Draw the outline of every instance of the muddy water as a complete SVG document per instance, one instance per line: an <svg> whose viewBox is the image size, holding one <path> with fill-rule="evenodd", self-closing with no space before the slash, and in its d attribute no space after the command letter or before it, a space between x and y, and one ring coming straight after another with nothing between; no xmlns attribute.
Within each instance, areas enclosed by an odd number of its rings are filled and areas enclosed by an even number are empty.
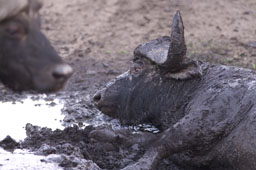
<svg viewBox="0 0 256 170"><path fill-rule="evenodd" d="M36 95L28 93L20 94L15 94L11 92L3 95L0 104L1 111L0 130L0 148L8 147L7 151L0 149L0 169L18 169L14 167L33 169L39 166L51 169L89 169L119 169L133 162L139 158L143 152L139 145L125 146L121 143L115 142L98 141L90 137L91 131L103 128L120 129L120 128L129 129L136 131L149 131L156 133L157 129L148 125L141 125L134 127L121 127L119 121L107 117L97 110L91 102L87 92L66 91L55 94L46 95L44 94ZM19 143L9 146L9 143L12 143L11 139L3 140L8 135ZM15 152L8 152L8 149ZM26 162L21 160L27 160Z"/></svg>
<svg viewBox="0 0 256 170"><path fill-rule="evenodd" d="M28 151L24 150L17 149L12 153L6 151L0 148L0 163L1 161L0 169L3 170L17 170L22 168L23 167L27 169L28 170L36 169L45 170L60 170L64 168L59 167L58 164L52 161L51 162L51 157L57 157L57 155L52 155L47 157L45 156L34 155L34 154ZM47 164L42 161L43 160L48 161L48 163Z"/></svg>
<svg viewBox="0 0 256 170"><path fill-rule="evenodd" d="M52 100L54 101L48 101L44 100L45 95L41 95L40 99L32 99L36 96L29 96L26 98L16 102L0 102L1 113L0 126L1 131L0 132L0 140L4 139L8 135L17 141L24 140L26 135L25 127L27 123L43 127L47 127L53 129L53 130L58 129L64 129L64 126L62 124L62 120L64 119L64 115L61 112L64 106L64 101L57 99Z"/></svg>
<svg viewBox="0 0 256 170"><path fill-rule="evenodd" d="M101 127L104 117L104 116L91 105L89 99L80 92L79 93L59 92L61 93L47 95L43 94L37 94L23 93L19 94L9 91L4 90L0 97L0 112L1 116L0 123L0 169L12 170L19 169L26 169L30 170L35 169L63 169L67 168L78 169L83 169L87 168L92 169L100 169L95 163L84 158L83 154L80 154L76 149L76 143L84 142L83 138L88 138L88 134L84 136L76 131L72 132L63 131L66 127L71 127L67 129L75 129L79 127L81 130L90 125L94 124ZM70 133L72 133L71 141L76 136L82 139L71 144L67 141L65 141L65 137ZM9 135L12 138L4 138ZM8 149L4 151L2 148ZM58 136L60 132L62 135Z"/></svg>
<svg viewBox="0 0 256 170"><path fill-rule="evenodd" d="M75 125L80 128L84 128L88 126L100 127L104 127L108 126L114 129L118 129L122 128L129 129L136 131L146 131L154 133L158 133L160 131L158 129L150 125L145 124L131 127L121 127L121 126L118 120L110 118L104 115L95 108L91 103L89 95L84 97L77 94L68 95L68 94L61 93L57 95L48 95L44 94L34 95L33 94L17 95L14 100L4 100L0 102L1 113L0 126L0 140L3 140L7 135L11 136L14 140L19 141L26 139L26 124L31 124L35 126L44 127L54 130L58 129L62 130L66 127L74 126Z"/></svg>
<svg viewBox="0 0 256 170"><path fill-rule="evenodd" d="M113 120L99 112L95 107L91 104L89 96L85 96L78 94L61 93L57 94L53 94L49 95L43 94L36 95L32 94L16 94L11 98L7 95L0 103L1 112L0 127L0 140L2 140L8 135L12 137L16 141L24 140L26 136L26 132L25 128L28 123L35 126L44 127L54 130L58 129L62 130L66 127L74 126L74 125L80 128L84 128L91 125L96 127L108 125L114 128L120 128L120 124L117 120Z"/></svg>

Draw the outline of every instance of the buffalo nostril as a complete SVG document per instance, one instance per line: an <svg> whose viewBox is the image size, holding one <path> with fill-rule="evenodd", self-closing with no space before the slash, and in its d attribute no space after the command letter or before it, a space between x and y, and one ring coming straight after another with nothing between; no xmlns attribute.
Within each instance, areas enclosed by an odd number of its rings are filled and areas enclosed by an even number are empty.
<svg viewBox="0 0 256 170"><path fill-rule="evenodd" d="M100 101L101 99L101 94L100 93L96 93L93 97L93 101L96 103Z"/></svg>
<svg viewBox="0 0 256 170"><path fill-rule="evenodd" d="M73 71L72 67L67 64L60 64L56 66L53 71L52 74L55 79L59 79L63 78L65 79L71 76L73 72Z"/></svg>

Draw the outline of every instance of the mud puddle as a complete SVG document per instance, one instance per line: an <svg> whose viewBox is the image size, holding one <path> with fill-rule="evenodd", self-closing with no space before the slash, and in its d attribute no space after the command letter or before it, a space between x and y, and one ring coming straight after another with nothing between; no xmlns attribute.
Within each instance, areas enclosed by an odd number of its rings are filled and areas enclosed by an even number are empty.
<svg viewBox="0 0 256 170"><path fill-rule="evenodd" d="M26 169L31 169L50 170L58 170L62 169L62 168L58 166L58 164L52 161L54 157L53 155L47 157L45 156L34 155L34 154L28 151L18 149L11 153L0 148L0 163L1 161L0 169L3 170L17 170L23 168L21 167L26 167ZM43 163L44 161L42 160L48 161L48 163L47 164Z"/></svg>
<svg viewBox="0 0 256 170"><path fill-rule="evenodd" d="M1 108L0 133L0 169L11 170L25 169L29 170L36 169L96 169L101 169L92 161L88 160L89 157L85 159L83 152L79 153L80 148L76 146L83 142L88 136L80 133L77 131L83 131L84 127L90 126L94 121L96 125L101 125L103 117L96 109L89 109L93 106L79 93L70 94L67 92L63 92L55 94L51 94L47 95L43 94L38 95L34 94L26 93L17 94L7 89L1 97L0 108ZM71 145L70 141L75 141ZM70 140L66 141L67 136ZM68 135L72 132L72 136Z"/></svg>
<svg viewBox="0 0 256 170"><path fill-rule="evenodd" d="M25 127L27 123L43 127L47 127L53 129L53 130L58 129L64 129L64 125L63 127L62 123L63 118L64 120L64 116L61 112L64 106L64 101L58 100L60 99L55 99L51 101L44 100L45 96L41 95L40 97L36 96L29 96L26 98L16 102L0 102L1 113L0 126L1 131L0 132L0 140L2 140L8 135L17 141L24 140L26 136ZM35 99L35 97L38 98L39 99Z"/></svg>
<svg viewBox="0 0 256 170"><path fill-rule="evenodd" d="M120 124L117 120L113 120L104 115L94 108L90 101L88 96L84 98L80 96L72 94L72 96L61 93L57 95L50 94L52 95L41 94L39 95L28 94L16 95L13 100L0 101L1 114L0 125L0 140L3 140L7 135L11 136L14 140L19 141L23 141L26 137L26 124L31 124L35 126L48 128L54 130L58 129L62 130L66 127L74 126L78 126L80 128L84 128L91 125L95 127L103 126L107 125L112 127L115 129L120 128Z"/></svg>
<svg viewBox="0 0 256 170"><path fill-rule="evenodd" d="M133 130L135 133L141 131L150 131L157 134L157 129L148 125L141 125L134 127L121 127L119 121L107 117L97 110L91 102L87 92L75 91L70 92L64 91L56 94L46 95L20 94L7 93L0 104L2 117L0 121L1 130L0 133L0 169L20 169L22 168L30 170L40 167L47 169L96 169L120 169L137 160L144 152L143 146L136 144L127 144L127 142L119 139L114 136L111 137L111 130L126 129ZM99 136L99 140L91 135L94 130L102 130L108 134ZM111 129L106 131L103 129Z"/></svg>

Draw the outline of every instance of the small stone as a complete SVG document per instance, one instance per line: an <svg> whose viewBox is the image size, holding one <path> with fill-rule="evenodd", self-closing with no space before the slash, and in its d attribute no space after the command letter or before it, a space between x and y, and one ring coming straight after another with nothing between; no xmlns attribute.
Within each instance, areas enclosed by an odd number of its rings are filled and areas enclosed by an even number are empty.
<svg viewBox="0 0 256 170"><path fill-rule="evenodd" d="M256 48L256 41L248 43L248 46L251 47Z"/></svg>
<svg viewBox="0 0 256 170"><path fill-rule="evenodd" d="M50 156L49 154L45 160L48 162L52 162L61 163L63 161L63 157L60 155L54 154L50 154Z"/></svg>
<svg viewBox="0 0 256 170"><path fill-rule="evenodd" d="M243 15L248 15L252 14L252 11L245 11L244 10Z"/></svg>
<svg viewBox="0 0 256 170"><path fill-rule="evenodd" d="M97 72L93 70L89 70L85 73L88 75L95 75Z"/></svg>

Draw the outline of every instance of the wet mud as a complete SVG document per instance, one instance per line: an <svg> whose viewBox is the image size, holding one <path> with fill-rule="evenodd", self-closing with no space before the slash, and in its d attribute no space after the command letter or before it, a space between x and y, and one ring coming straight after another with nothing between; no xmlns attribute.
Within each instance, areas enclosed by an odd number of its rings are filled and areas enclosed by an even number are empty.
<svg viewBox="0 0 256 170"><path fill-rule="evenodd" d="M96 137L93 137L90 133L95 130L104 129L130 129L134 132L141 131L148 131L157 132L156 129L141 125L137 127L122 127L118 121L102 114L91 102L91 95L95 92L99 85L96 82L94 86L87 88L90 84L86 81L82 81L82 75L75 73L75 74L68 83L65 89L55 94L49 94L43 97L32 92L17 93L3 87L2 91L1 100L3 102L11 102L16 103L21 102L28 96L33 96L32 99L36 101L40 99L48 101L53 101L57 99L64 101L64 105L61 111L64 116L62 123L61 121L63 131L59 129L53 130L47 127L42 127L27 123L24 127L26 132L27 137L24 140L18 141L9 136L8 136L0 142L0 147L11 153L16 150L23 150L31 152L36 158L38 154L45 157L41 158L42 164L54 163L64 169L99 169L116 170L121 169L129 164L134 163L142 156L145 151L145 147L139 144L129 144L120 139L112 138L108 134ZM163 168L171 169L175 167L170 161L166 160L160 165ZM7 167L13 162L0 162L0 167ZM30 164L32 167L38 165L32 161L35 159L30 159L31 153L27 159L31 160ZM0 155L0 158L5 157L8 159L12 160L9 155ZM50 107L54 107L56 103L51 103ZM90 75L85 77L90 80ZM110 75L116 76L118 73ZM103 86L105 82L101 80ZM75 64L80 68L79 67L79 63ZM20 163L19 166L23 167ZM184 169L176 169L180 170Z"/></svg>

